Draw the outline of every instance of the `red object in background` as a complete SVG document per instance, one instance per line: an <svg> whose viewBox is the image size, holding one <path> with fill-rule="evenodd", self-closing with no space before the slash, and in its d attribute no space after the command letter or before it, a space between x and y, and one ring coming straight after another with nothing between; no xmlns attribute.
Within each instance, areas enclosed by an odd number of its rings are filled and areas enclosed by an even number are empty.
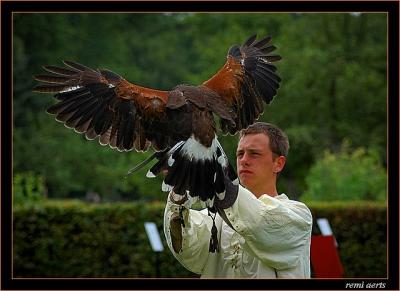
<svg viewBox="0 0 400 291"><path fill-rule="evenodd" d="M339 256L338 251L335 245L335 240L333 236L313 235L311 239L311 249L310 251L311 263L316 278L342 278L344 271Z"/></svg>

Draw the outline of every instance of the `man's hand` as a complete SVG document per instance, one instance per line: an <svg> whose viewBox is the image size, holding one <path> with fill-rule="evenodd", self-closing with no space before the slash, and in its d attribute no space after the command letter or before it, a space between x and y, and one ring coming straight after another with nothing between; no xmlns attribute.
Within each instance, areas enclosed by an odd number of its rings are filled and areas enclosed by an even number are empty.
<svg viewBox="0 0 400 291"><path fill-rule="evenodd" d="M181 205L185 203L188 199L187 194L183 195L176 194L172 190L169 195L170 201L174 203L175 204Z"/></svg>

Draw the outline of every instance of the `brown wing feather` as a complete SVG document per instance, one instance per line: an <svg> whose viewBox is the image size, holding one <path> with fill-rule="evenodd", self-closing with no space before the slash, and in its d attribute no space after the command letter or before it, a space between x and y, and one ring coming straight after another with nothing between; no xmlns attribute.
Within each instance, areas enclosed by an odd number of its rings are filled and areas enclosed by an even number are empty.
<svg viewBox="0 0 400 291"><path fill-rule="evenodd" d="M269 104L275 96L281 80L276 73L276 67L271 63L281 59L281 56L269 54L277 48L270 44L271 37L268 36L256 42L256 35L252 35L240 47L236 45L231 47L228 52L227 60L223 67L213 76L202 84L217 93L226 104L234 123L224 118L221 119L221 128L224 133L229 133L234 134L238 131L249 126L262 114L264 109L263 102Z"/></svg>
<svg viewBox="0 0 400 291"><path fill-rule="evenodd" d="M209 88L218 93L220 97L229 103L233 103L236 98L239 98L238 95L240 92L240 88L243 81L244 69L242 65L235 60L232 56L228 55L227 60L223 67L211 78L203 83L203 85Z"/></svg>
<svg viewBox="0 0 400 291"><path fill-rule="evenodd" d="M120 76L108 70L95 70L74 62L64 61L66 68L62 68L54 66L43 66L51 74L35 76L35 79L44 83L35 87L33 91L44 93L54 93L59 102L46 109L51 114L56 115L56 120L64 123L67 127L74 128L76 132L85 134L86 138L91 139L99 138L99 142L103 145L108 145L121 151L126 151L134 149L138 151L146 151L151 142L156 150L161 150L169 146L172 141L164 136L153 132L164 132L168 137L167 127L161 128L163 124L167 124L165 110L168 99L168 92L143 87L130 83Z"/></svg>

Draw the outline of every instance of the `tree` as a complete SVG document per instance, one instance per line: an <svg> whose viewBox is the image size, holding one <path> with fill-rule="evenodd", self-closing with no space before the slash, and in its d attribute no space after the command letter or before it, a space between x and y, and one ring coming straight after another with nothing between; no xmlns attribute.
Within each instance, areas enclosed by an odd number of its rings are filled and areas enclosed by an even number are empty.
<svg viewBox="0 0 400 291"><path fill-rule="evenodd" d="M259 120L275 123L289 134L291 148L287 165L279 181L281 190L296 198L306 189L305 179L312 165L326 149L336 153L345 138L355 147L376 148L382 163L386 157L386 14L364 13L358 16L345 13L325 14L255 13L177 13L89 14L79 13L52 14L46 13L16 14L14 18L13 102L13 163L14 174L29 172L42 176L49 190L49 197L68 197L77 192L98 191L105 200L117 197L163 199L160 188L161 178L153 182L144 177L146 169L126 179L122 178L128 169L148 155L134 152L120 153L86 140L72 131L63 128L45 113L45 109L54 102L50 96L31 93L34 83L32 75L41 73L40 66L44 64L59 64L62 59L74 60L93 67L107 68L138 84L163 89L170 89L180 83L199 84L213 75L224 63L227 50L232 44L241 43L251 34L272 35L274 43L283 59L277 64L282 83L277 96ZM221 142L234 165L237 137L221 136Z"/></svg>
<svg viewBox="0 0 400 291"><path fill-rule="evenodd" d="M376 150L367 150L361 147L351 151L349 148L349 142L344 142L339 153L333 153L327 150L319 160L311 167L310 172L306 179L307 188L306 193L302 196L302 200L307 201L329 201L342 200L346 201L359 200L372 200L385 201L387 197L386 189L387 187L387 174L379 160L379 156Z"/></svg>

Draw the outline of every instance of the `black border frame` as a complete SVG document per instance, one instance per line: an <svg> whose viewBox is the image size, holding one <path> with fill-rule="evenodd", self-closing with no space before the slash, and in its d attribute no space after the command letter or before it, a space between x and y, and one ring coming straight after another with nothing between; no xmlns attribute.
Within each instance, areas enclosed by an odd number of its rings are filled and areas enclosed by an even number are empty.
<svg viewBox="0 0 400 291"><path fill-rule="evenodd" d="M399 2L395 1L322 1L240 1L231 2L221 1L210 2L198 1L140 1L134 2L122 1L102 2L88 1L77 2L59 1L54 2L44 1L1 1L1 32L2 38L1 55L2 65L1 91L1 121L2 127L1 156L2 165L1 186L1 231L2 235L1 248L1 290L30 290L34 289L53 290L77 289L92 290L126 290L131 289L188 290L215 289L228 290L249 289L256 290L275 289L338 290L345 289L345 284L353 282L375 283L384 282L388 290L399 290L399 207L399 172L399 69ZM388 220L389 229L388 238L388 277L384 279L379 278L286 280L238 279L240 280L216 279L201 280L197 279L20 279L12 278L11 264L12 260L11 249L12 220L11 197L12 165L12 30L12 12L55 12L71 12L244 12L345 12L349 11L370 12L388 12L388 110L387 114L388 136L388 185L389 189Z"/></svg>

